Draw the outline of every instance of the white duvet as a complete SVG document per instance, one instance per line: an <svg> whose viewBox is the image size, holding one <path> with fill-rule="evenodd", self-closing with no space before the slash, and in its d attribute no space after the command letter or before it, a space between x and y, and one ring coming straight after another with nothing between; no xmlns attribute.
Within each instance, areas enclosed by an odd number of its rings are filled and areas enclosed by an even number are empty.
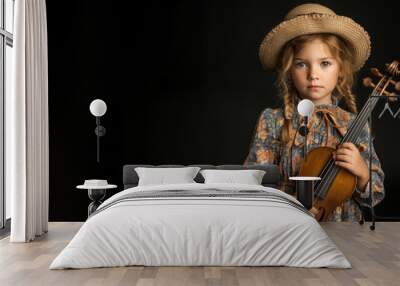
<svg viewBox="0 0 400 286"><path fill-rule="evenodd" d="M121 202L110 207L88 219L71 241L50 265L50 269L105 267L134 265L157 266L278 266L351 268L351 265L314 218L290 205L265 200L228 198L215 198L155 199ZM100 207L131 192L174 190L202 190L206 188L217 188L221 190L265 190L295 200L290 196L276 189L251 185L225 184L195 184L185 184L130 188L117 194L105 201Z"/></svg>

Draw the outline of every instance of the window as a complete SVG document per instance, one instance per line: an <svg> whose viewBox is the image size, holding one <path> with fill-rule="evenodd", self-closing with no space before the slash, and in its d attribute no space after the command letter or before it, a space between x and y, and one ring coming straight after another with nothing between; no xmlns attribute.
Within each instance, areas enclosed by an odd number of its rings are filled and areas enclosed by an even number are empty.
<svg viewBox="0 0 400 286"><path fill-rule="evenodd" d="M10 194L5 193L4 174L5 171L4 166L4 124L4 115L5 95L11 91L11 69L13 62L12 56L13 38L14 6L14 0L0 0L0 228L4 228L7 219L11 218L10 205Z"/></svg>

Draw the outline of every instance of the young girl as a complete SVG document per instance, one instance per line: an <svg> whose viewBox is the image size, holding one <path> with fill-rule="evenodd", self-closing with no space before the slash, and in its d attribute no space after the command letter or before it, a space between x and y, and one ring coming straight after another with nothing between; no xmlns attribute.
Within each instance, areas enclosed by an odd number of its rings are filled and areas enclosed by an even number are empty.
<svg viewBox="0 0 400 286"><path fill-rule="evenodd" d="M334 147L336 151L333 156L336 165L346 169L357 177L357 187L352 199L347 200L330 215L329 220L340 221L359 221L361 213L354 199L364 205L369 195L369 156L372 151L372 197L374 206L384 199L384 189L383 185L384 175L378 158L373 148L369 150L369 129L366 125L359 138L357 146L351 143L347 143L337 146L356 116L357 110L355 97L351 92L354 73L362 67L370 54L370 42L368 33L359 25L349 18L337 15L329 8L316 4L303 4L289 11L283 22L274 28L264 39L260 47L259 55L264 68L273 69L277 72L278 84L283 100L283 108L275 109L268 108L263 111L258 121L254 138L245 164L260 164L271 163L279 165L282 177L281 190L294 194L294 185L288 178L298 174L303 156L303 146L305 139L297 131L302 119L297 112L297 104L301 99L310 99L315 105L314 112L308 124L309 132L306 138L309 150L321 146ZM344 102L345 110L338 106L340 101Z"/></svg>

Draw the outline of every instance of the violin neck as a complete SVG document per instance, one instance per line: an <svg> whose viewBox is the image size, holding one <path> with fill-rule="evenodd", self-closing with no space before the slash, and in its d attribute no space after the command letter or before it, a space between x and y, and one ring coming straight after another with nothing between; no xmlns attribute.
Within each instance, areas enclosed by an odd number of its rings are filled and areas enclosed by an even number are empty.
<svg viewBox="0 0 400 286"><path fill-rule="evenodd" d="M352 142L350 143L356 144L356 142L359 136L367 122L370 115L370 114L375 107L379 99L379 97L369 97L367 101L364 105L362 109L355 118L347 132L340 142L340 144L347 142Z"/></svg>
<svg viewBox="0 0 400 286"><path fill-rule="evenodd" d="M369 97L367 101L352 123L347 132L340 142L340 144L346 142L350 142L355 144L369 117L372 111L376 105L380 97ZM339 171L339 167L335 166L333 159L330 159L326 165L325 169L320 173L321 180L317 183L315 191L315 196L323 199L326 197L328 190L334 179Z"/></svg>

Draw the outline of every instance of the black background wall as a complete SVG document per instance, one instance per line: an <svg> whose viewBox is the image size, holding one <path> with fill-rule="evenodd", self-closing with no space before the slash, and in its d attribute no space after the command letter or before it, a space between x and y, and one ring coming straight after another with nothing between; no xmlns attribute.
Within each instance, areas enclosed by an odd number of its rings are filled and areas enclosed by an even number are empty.
<svg viewBox="0 0 400 286"><path fill-rule="evenodd" d="M289 10L304 1L242 1L220 0L216 1L144 1L135 3L128 1L48 1L49 90L50 126L50 221L77 221L86 220L88 200L86 191L74 189L86 179L103 178L119 186L118 191L122 190L122 165L135 163L158 164L235 164L244 162L258 115L264 108L279 105L273 74L263 71L258 60L258 47L265 34L280 21ZM398 24L399 1L370 1L319 1L340 14L350 16L369 31L373 44L372 54L365 68L360 72L355 91L359 96L360 107L370 92L361 86L361 78L368 74L369 67L381 67L386 62L399 58ZM400 216L399 198L400 172L397 163L397 144L400 121L386 116L380 120L375 120L383 106L381 102L377 107L374 121L375 147L381 159L386 176L385 185L388 193L385 201L376 208L378 215ZM107 135L101 139L101 164L96 163L95 118L89 113L89 103L96 98L104 99L109 109L101 121L107 129ZM400 104L393 104L396 111Z"/></svg>

